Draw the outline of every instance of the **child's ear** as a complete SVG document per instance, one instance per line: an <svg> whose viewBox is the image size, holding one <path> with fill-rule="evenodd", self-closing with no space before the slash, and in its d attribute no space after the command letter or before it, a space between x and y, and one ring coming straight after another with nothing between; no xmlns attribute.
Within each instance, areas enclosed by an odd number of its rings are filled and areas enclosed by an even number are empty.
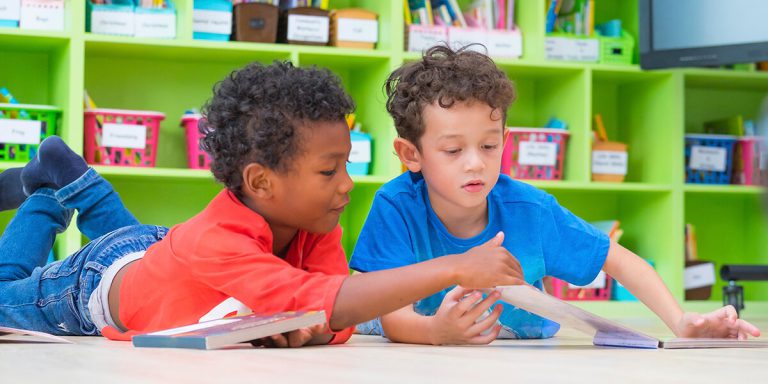
<svg viewBox="0 0 768 384"><path fill-rule="evenodd" d="M243 170L243 186L242 184L243 193L247 196L257 198L270 198L273 192L272 185L270 178L271 170L258 163L249 163Z"/></svg>
<svg viewBox="0 0 768 384"><path fill-rule="evenodd" d="M394 144L395 151L401 162L406 167L413 173L420 172L421 168L421 164L420 154L417 147L411 141L399 137L395 139Z"/></svg>

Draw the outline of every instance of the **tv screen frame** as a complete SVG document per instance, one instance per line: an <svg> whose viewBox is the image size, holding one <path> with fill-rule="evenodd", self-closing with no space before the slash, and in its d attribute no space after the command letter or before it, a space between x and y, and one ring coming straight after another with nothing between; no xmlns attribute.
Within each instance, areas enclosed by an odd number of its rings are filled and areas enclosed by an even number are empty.
<svg viewBox="0 0 768 384"><path fill-rule="evenodd" d="M640 65L642 69L658 69L678 67L710 67L742 63L748 63L760 61L768 61L768 36L764 42L739 44L677 49L655 50L653 46L653 31L652 8L654 2L674 0L639 0L639 51Z"/></svg>

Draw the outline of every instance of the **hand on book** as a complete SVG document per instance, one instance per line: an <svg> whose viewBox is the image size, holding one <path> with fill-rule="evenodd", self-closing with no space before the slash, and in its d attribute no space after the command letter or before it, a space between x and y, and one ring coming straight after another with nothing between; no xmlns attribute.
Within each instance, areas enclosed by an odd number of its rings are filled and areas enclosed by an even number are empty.
<svg viewBox="0 0 768 384"><path fill-rule="evenodd" d="M251 341L251 345L275 348L293 348L311 345L327 344L331 339L332 335L328 331L327 324L321 324L307 328L303 328L289 332Z"/></svg>
<svg viewBox="0 0 768 384"><path fill-rule="evenodd" d="M430 318L430 338L435 345L458 344L487 344L496 339L502 327L496 323L502 311L501 305L495 307L489 316L486 312L498 301L501 295L498 291L492 290L484 300L481 292L459 286L456 287L446 294L436 314Z"/></svg>
<svg viewBox="0 0 768 384"><path fill-rule="evenodd" d="M519 262L507 249L503 247L504 236L503 232L499 232L496 236L485 243L475 247L464 253L452 256L458 262L455 266L458 276L457 283L463 287L479 289L500 286L524 284L523 272Z"/></svg>
<svg viewBox="0 0 768 384"><path fill-rule="evenodd" d="M736 311L733 306L728 305L712 312L704 314L690 312L684 313L677 325L675 331L676 336L684 338L729 338L733 339L746 340L748 336L759 337L760 333L759 329L750 323L738 318Z"/></svg>

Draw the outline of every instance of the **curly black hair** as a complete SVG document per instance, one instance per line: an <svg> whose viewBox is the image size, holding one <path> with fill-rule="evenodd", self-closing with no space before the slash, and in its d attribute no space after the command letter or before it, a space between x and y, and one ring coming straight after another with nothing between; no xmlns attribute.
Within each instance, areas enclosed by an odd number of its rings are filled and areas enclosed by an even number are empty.
<svg viewBox="0 0 768 384"><path fill-rule="evenodd" d="M202 112L203 118L199 125L200 132L206 136L201 140L201 147L212 156L211 170L216 179L241 198L240 192L243 182L242 171L246 165L255 162L282 173L291 169L292 161L301 149L299 127L311 127L311 122L327 122L344 121L346 115L354 111L355 107L351 97L344 91L340 79L326 69L294 67L292 63L275 61L270 66L255 62L235 71L213 87L214 96L204 105Z"/></svg>
<svg viewBox="0 0 768 384"><path fill-rule="evenodd" d="M487 55L471 50L469 46L454 50L446 46L439 45L431 48L424 53L421 60L403 65L391 73L384 86L387 97L387 110L393 118L399 136L410 141L420 148L419 141L424 132L423 110L425 106L437 102L441 108L450 108L455 102L474 101L483 102L495 110L500 110L502 122L506 120L506 111L516 97L515 91L512 83Z"/></svg>

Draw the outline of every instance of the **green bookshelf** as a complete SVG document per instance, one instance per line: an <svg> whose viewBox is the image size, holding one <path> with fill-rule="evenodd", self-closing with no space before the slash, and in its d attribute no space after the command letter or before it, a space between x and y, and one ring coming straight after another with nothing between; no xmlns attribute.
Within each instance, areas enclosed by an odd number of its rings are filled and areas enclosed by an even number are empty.
<svg viewBox="0 0 768 384"><path fill-rule="evenodd" d="M523 33L523 58L496 60L498 64L516 84L519 97L508 113L508 126L542 126L551 115L568 122L570 132L564 181L533 181L529 182L555 195L568 208L588 220L620 219L625 230L624 245L651 260L678 300L683 300L683 226L690 221L698 229L700 258L718 263L768 263L767 230L760 205L761 189L754 187L685 185L683 177L684 133L698 132L704 120L740 113L746 118L755 118L768 87L768 73L694 69L645 72L636 65L622 66L544 61L544 28L545 0L516 0L516 20ZM390 71L420 55L404 51L402 1L331 0L331 8L362 7L379 13L379 43L374 51L310 46L191 40L193 0L174 0L177 11L177 39L167 40L133 38L85 33L85 2L67 1L67 30L57 33L0 28L0 81L25 103L55 105L63 110L60 134L77 152L83 149L83 89L87 89L100 107L155 110L167 114L162 124L157 168L149 169L98 166L97 170L112 182L130 210L144 223L173 225L194 216L220 189L208 172L186 169L184 131L179 125L183 110L203 105L216 81L250 61L290 60L301 66L314 65L326 67L338 74L357 104L359 119L374 138L372 175L355 178L352 202L341 219L344 247L350 254L378 187L400 173L400 165L391 148L396 134L384 107L383 83ZM629 173L624 184L590 182L592 115L602 113L610 138L629 144ZM626 29L637 38L637 0L596 0L596 21L620 18ZM626 302L579 303L608 317L651 314L638 303ZM768 315L768 292L763 284L746 284L747 317ZM77 250L84 241L74 227L58 237L56 250L59 257ZM717 282L711 301L684 303L684 307L702 311L719 307L722 282ZM7 225L13 212L0 213L1 228ZM0 170L21 165L0 162Z"/></svg>

